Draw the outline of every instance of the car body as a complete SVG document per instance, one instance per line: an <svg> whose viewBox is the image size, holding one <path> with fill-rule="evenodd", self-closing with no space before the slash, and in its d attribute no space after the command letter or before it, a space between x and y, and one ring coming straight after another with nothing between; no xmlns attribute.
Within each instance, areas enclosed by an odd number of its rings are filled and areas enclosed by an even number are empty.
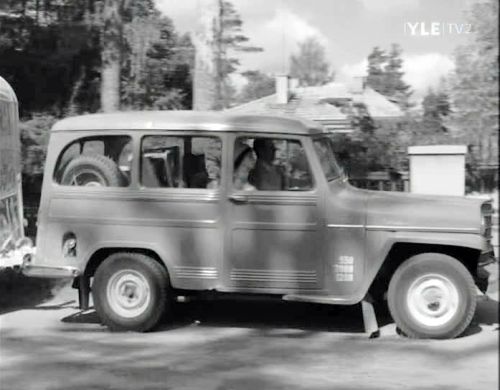
<svg viewBox="0 0 500 390"><path fill-rule="evenodd" d="M25 267L25 273L33 276L74 277L84 295L102 264L111 257L115 272L120 254L137 254L140 263L154 262L162 268L151 270L151 275L164 272L167 301L173 296L189 292L212 291L231 293L274 294L288 300L337 304L357 304L369 295L380 298L386 294L394 274L408 259L426 254L450 257L462 267L483 291L488 280L481 268L491 260L491 203L459 197L441 197L389 192L362 190L351 186L330 152L328 132L314 122L284 117L190 112L138 112L90 115L65 119L54 125L50 135L38 222L37 253ZM277 150L274 163L281 158L283 163L275 171L287 184L276 190L257 188L248 183L245 188L236 185L236 152L245 148L250 165L254 164L256 139L269 139ZM104 299L111 290L146 284L144 291L150 290L139 269L127 275L107 273L102 283L112 283L102 290ZM104 321L112 327L148 330L154 321L128 327L115 318ZM125 309L128 303L117 300L108 307L97 304L99 313ZM456 336L456 330L436 332L437 337ZM110 183L101 185L102 176L112 171ZM433 337L434 333L416 332L416 336ZM100 173L93 176L92 166L97 166ZM440 290L440 281L429 289Z"/></svg>

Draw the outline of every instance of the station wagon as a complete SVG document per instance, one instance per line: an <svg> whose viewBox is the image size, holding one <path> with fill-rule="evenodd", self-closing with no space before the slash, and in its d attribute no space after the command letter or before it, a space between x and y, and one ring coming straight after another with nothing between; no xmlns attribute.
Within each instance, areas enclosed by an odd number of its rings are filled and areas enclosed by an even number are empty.
<svg viewBox="0 0 500 390"><path fill-rule="evenodd" d="M317 123L286 117L190 112L138 112L89 115L65 119L54 125L50 135L39 214L36 253L24 266L24 272L30 276L75 278L82 308L87 308L90 292L101 321L113 330L151 331L162 319L172 317L171 303L178 297L206 292L273 295L285 300L340 305L351 305L387 299L390 312L400 330L410 337L451 338L460 335L469 324L476 308L476 287L485 292L488 275L483 267L494 260L490 241L492 205L489 201L365 190L353 187L335 159L332 136Z"/></svg>

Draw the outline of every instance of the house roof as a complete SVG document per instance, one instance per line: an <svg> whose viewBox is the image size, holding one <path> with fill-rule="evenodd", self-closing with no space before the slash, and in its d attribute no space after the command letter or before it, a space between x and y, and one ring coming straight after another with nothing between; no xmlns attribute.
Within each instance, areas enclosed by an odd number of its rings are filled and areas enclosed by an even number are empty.
<svg viewBox="0 0 500 390"><path fill-rule="evenodd" d="M273 94L226 110L235 113L279 113L283 115L294 115L319 122L333 130L350 128L350 123L347 114L343 113L340 108L331 103L330 99L350 101L354 103L364 103L372 117L376 119L394 118L401 117L403 114L400 108L378 92L368 87L358 92L353 92L343 83L330 83L323 86L299 87L292 90L292 96L287 104L277 104L277 95Z"/></svg>
<svg viewBox="0 0 500 390"><path fill-rule="evenodd" d="M277 99L276 94L271 95L225 110L231 113L243 113L281 115L289 116L291 115L318 122L325 126L330 130L335 129L351 129L350 121L346 114L342 113L339 108L325 102L321 102L317 99L304 97L300 93L296 93L291 98L287 104L280 104L276 103Z"/></svg>
<svg viewBox="0 0 500 390"><path fill-rule="evenodd" d="M274 115L254 115L219 112L189 111L141 111L139 112L124 112L93 114L67 118L58 122L53 126L52 131L124 130L164 130L181 131L186 130L222 132L247 131L267 133L271 132L293 134L305 134L310 135L326 133L325 129L317 123L303 118L297 118Z"/></svg>

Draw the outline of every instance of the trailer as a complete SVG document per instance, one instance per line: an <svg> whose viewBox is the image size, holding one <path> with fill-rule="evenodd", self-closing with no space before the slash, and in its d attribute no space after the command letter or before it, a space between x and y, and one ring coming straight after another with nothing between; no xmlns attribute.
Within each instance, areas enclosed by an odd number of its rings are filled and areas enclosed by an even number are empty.
<svg viewBox="0 0 500 390"><path fill-rule="evenodd" d="M17 99L12 87L0 76L0 268L21 266L24 257L33 252L32 243L24 234L21 171L19 118Z"/></svg>

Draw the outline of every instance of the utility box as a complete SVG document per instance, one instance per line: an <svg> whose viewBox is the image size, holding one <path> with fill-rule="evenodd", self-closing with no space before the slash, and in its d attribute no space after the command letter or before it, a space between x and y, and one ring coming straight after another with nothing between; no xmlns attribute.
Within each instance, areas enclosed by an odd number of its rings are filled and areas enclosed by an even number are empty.
<svg viewBox="0 0 500 390"><path fill-rule="evenodd" d="M465 156L468 148L464 145L430 145L428 146L413 146L408 148L408 153L410 161L410 192L421 194L465 196Z"/></svg>

